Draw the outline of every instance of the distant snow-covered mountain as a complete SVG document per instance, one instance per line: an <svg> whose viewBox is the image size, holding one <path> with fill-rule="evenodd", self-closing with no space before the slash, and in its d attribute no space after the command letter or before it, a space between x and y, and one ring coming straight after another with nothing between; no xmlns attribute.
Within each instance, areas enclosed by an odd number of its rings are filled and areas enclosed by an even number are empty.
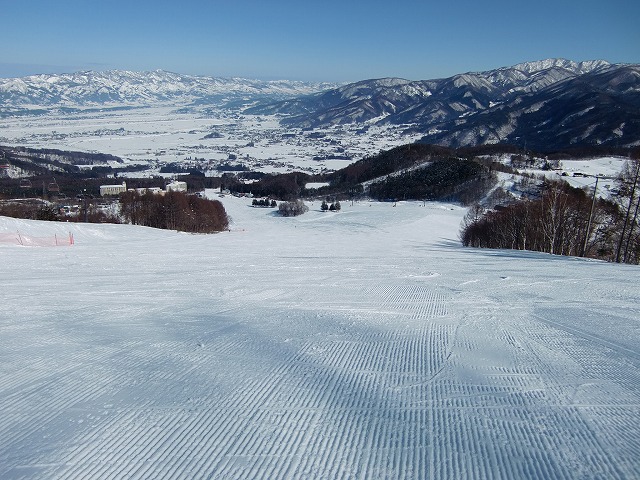
<svg viewBox="0 0 640 480"><path fill-rule="evenodd" d="M44 74L18 78L0 79L0 106L4 108L29 107L79 107L113 105L145 105L163 103L212 103L236 100L242 98L248 101L267 98L273 100L303 95L335 87L334 83L312 83L286 80L270 81L183 75L159 70L150 72L113 71L99 72L90 71L67 74Z"/></svg>
<svg viewBox="0 0 640 480"><path fill-rule="evenodd" d="M640 65L611 64L605 61L576 62L563 59L549 59L483 72L467 73L441 79L416 81L393 78L362 81L327 91L250 108L249 113L275 113L285 115L281 122L289 126L304 128L324 128L334 125L354 123L410 125L411 131L423 133L425 142L457 147L462 146L498 143L526 144L539 148L564 148L577 145L598 145L627 146L640 145Z"/></svg>
<svg viewBox="0 0 640 480"><path fill-rule="evenodd" d="M241 108L245 113L282 115L281 123L286 127L307 128L324 128L344 124L383 124L402 125L415 138L415 133L423 135L425 142L455 147L486 144L507 143L542 149L566 148L571 146L600 145L627 147L640 145L640 64L612 64L601 60L578 62L562 59L549 59L481 72L471 72L440 79L413 81L397 78L367 80L345 85L288 81L267 81L182 75L163 71L143 72L115 71L33 76L0 80L0 116L20 115L60 108L124 107L170 104L184 106L231 106Z"/></svg>

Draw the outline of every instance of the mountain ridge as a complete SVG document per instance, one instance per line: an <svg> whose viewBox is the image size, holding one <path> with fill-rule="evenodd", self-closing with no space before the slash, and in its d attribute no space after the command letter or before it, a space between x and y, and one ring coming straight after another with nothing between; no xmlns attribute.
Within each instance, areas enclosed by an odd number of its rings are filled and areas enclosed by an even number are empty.
<svg viewBox="0 0 640 480"><path fill-rule="evenodd" d="M5 116L39 113L55 108L91 108L168 105L216 107L227 106L247 114L279 115L283 127L294 129L330 128L339 125L354 124L367 128L372 125L397 125L413 136L422 135L424 142L453 147L506 143L544 150L588 145L630 147L640 145L640 64L612 64L604 60L575 61L556 58L523 63L480 72L468 72L431 80L411 80L394 77L364 80L343 85L282 80L269 81L187 75L164 71L138 72L122 70L76 72L71 74L41 75L0 80L0 115Z"/></svg>
<svg viewBox="0 0 640 480"><path fill-rule="evenodd" d="M160 70L141 72L122 70L109 70L104 72L86 71L63 74L41 74L18 78L0 79L0 104L4 107L22 107L33 106L46 107L57 106L76 107L118 104L135 105L139 104L148 105L160 102L175 102L186 103L210 99L217 97L222 100L246 96L249 100L262 97L277 99L306 94L335 87L333 83L309 82L282 80L254 80L235 77L214 77L186 75Z"/></svg>
<svg viewBox="0 0 640 480"><path fill-rule="evenodd" d="M424 134L424 142L456 147L501 143L509 143L545 149L567 148L578 145L609 145L630 147L640 145L640 64L614 64L601 60L579 62L563 59L549 59L481 72L468 72L441 79L413 81L398 79L381 84L379 80L361 81L318 94L248 108L247 113L268 113L284 115L280 123L293 128L325 128L352 123L406 125L411 132ZM541 110L546 116L533 115Z"/></svg>

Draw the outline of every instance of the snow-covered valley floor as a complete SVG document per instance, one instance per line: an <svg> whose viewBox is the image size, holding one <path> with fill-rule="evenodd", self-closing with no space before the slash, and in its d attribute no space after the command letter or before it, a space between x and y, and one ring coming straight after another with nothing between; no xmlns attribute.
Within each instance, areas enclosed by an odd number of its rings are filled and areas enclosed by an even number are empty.
<svg viewBox="0 0 640 480"><path fill-rule="evenodd" d="M213 478L217 479L464 478L510 479L640 478L640 268L533 253L464 249L456 237L465 210L455 205L411 203L344 203L341 213L321 213L316 203L306 215L291 219L272 216L274 211L249 207L247 199L222 199L233 220L231 231L215 235L193 235L122 225L95 225L30 222L0 217L0 231L38 236L74 234L75 245L68 247L26 247L0 243L3 306L0 312L0 479Z"/></svg>

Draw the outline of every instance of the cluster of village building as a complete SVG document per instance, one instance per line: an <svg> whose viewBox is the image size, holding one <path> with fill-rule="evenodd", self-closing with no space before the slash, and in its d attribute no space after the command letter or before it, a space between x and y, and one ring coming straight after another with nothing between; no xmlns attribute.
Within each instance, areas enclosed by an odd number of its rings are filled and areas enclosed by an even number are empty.
<svg viewBox="0 0 640 480"><path fill-rule="evenodd" d="M122 184L108 185L100 185L100 196L116 196L127 191L136 191L141 194L149 192L151 193L163 195L167 192L187 192L187 183L182 181L174 181L166 185L165 190L158 187L130 189L127 189L126 182L123 181Z"/></svg>

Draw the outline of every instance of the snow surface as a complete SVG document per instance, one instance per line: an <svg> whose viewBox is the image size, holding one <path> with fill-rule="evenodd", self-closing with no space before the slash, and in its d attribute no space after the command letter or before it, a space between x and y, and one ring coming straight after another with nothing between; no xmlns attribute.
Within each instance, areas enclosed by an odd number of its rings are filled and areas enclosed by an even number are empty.
<svg viewBox="0 0 640 480"><path fill-rule="evenodd" d="M460 246L456 234L465 210L455 205L416 202L343 204L341 213L321 212L319 201L301 218L279 218L270 210L249 208L249 200L227 196L222 200L233 219L231 231L213 235L195 235L130 226L51 223L0 218L0 231L41 237L74 234L74 247L27 247L0 243L3 309L0 314L0 479L174 478L259 479L286 478L511 478L638 478L640 474L640 292L640 268L633 266L523 252L468 249Z"/></svg>

